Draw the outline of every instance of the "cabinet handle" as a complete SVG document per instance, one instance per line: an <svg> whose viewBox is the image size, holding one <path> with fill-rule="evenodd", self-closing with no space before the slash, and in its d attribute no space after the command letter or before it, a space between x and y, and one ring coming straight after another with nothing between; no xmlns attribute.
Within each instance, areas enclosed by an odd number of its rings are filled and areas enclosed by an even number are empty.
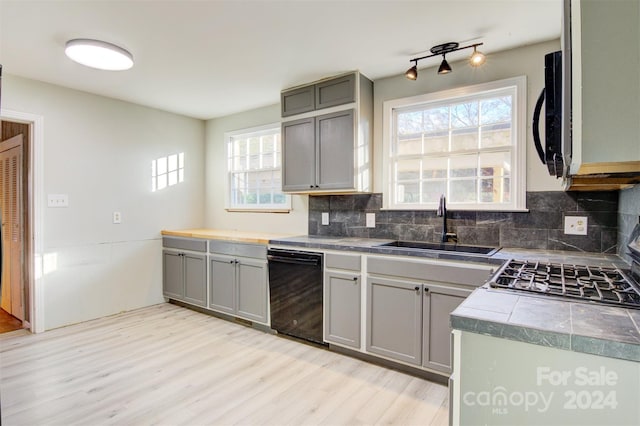
<svg viewBox="0 0 640 426"><path fill-rule="evenodd" d="M319 188L319 185L315 185L315 188Z"/></svg>
<svg viewBox="0 0 640 426"><path fill-rule="evenodd" d="M235 261L234 260L230 260L229 262L230 264L234 264Z"/></svg>
<svg viewBox="0 0 640 426"><path fill-rule="evenodd" d="M353 277L353 279L354 283L358 281L358 277Z"/></svg>
<svg viewBox="0 0 640 426"><path fill-rule="evenodd" d="M415 290L418 295L420 291L420 287L418 286L417 286L413 289Z"/></svg>
<svg viewBox="0 0 640 426"><path fill-rule="evenodd" d="M313 189L314 187L314 185L310 185L310 189Z"/></svg>

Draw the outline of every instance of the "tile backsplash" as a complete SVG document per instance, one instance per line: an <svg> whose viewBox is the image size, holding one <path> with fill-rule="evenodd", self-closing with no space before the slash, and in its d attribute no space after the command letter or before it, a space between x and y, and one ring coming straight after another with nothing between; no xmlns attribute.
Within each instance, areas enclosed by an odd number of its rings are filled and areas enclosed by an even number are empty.
<svg viewBox="0 0 640 426"><path fill-rule="evenodd" d="M448 232L456 233L460 244L473 244L493 246L609 253L614 254L618 252L618 192L566 192L527 192L526 203L529 212L493 212L448 210L447 215ZM440 241L442 233L442 218L436 216L435 210L382 210L382 194L309 196L308 235L361 237L436 242ZM588 224L587 235L564 235L564 216L587 216ZM376 228L366 228L365 223L366 213L375 213ZM321 225L321 212L329 212L330 225Z"/></svg>
<svg viewBox="0 0 640 426"><path fill-rule="evenodd" d="M640 223L640 183L631 188L620 191L618 215L618 253L621 257L630 262L630 258L627 254L627 246L629 238L636 224Z"/></svg>

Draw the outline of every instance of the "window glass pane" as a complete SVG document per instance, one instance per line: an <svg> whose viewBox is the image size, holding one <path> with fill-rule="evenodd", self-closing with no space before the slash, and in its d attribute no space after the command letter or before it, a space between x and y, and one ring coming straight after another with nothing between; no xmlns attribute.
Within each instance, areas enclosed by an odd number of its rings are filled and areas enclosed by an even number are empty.
<svg viewBox="0 0 640 426"><path fill-rule="evenodd" d="M420 160L405 160L403 161L398 161L396 164L396 178L398 181L405 180L418 180L420 177Z"/></svg>
<svg viewBox="0 0 640 426"><path fill-rule="evenodd" d="M450 178L469 177L473 177L477 176L477 155L465 155L463 156L459 156L451 157L450 162L451 167L450 172Z"/></svg>
<svg viewBox="0 0 640 426"><path fill-rule="evenodd" d="M416 135L422 133L423 129L422 116L422 111L412 111L410 112L402 112L397 115L397 134L405 136L408 135Z"/></svg>
<svg viewBox="0 0 640 426"><path fill-rule="evenodd" d="M424 131L430 133L438 133L447 132L449 128L449 108L445 106L445 107L432 108L424 110Z"/></svg>
<svg viewBox="0 0 640 426"><path fill-rule="evenodd" d="M422 188L422 203L438 203L439 199L442 194L446 194L446 190L447 184L445 180L428 180L423 183Z"/></svg>
<svg viewBox="0 0 640 426"><path fill-rule="evenodd" d="M506 146L512 145L511 123L500 123L481 127L481 147L484 148Z"/></svg>
<svg viewBox="0 0 640 426"><path fill-rule="evenodd" d="M260 169L260 156L258 155L251 155L249 158L249 164L248 169L251 170L256 170Z"/></svg>
<svg viewBox="0 0 640 426"><path fill-rule="evenodd" d="M511 122L512 108L512 96L504 96L495 98L487 99L481 101L481 113L480 122L482 125L505 122Z"/></svg>
<svg viewBox="0 0 640 426"><path fill-rule="evenodd" d="M276 151L275 143L275 139L274 135L266 135L262 137L262 141L263 151L265 153L272 153Z"/></svg>
<svg viewBox="0 0 640 426"><path fill-rule="evenodd" d="M247 165L247 157L245 156L241 156L239 157L234 157L233 160L233 171L242 171L246 169L247 168L246 163Z"/></svg>
<svg viewBox="0 0 640 426"><path fill-rule="evenodd" d="M481 153L479 158L480 162L480 176L509 176L511 168L510 162L511 160L511 152L492 152L490 153Z"/></svg>
<svg viewBox="0 0 640 426"><path fill-rule="evenodd" d="M476 101L459 104L451 106L451 128L461 128L476 127L478 124L478 102Z"/></svg>
<svg viewBox="0 0 640 426"><path fill-rule="evenodd" d="M438 153L447 152L449 149L449 132L434 134L429 134L425 135L424 148L424 154L434 153Z"/></svg>
<svg viewBox="0 0 640 426"><path fill-rule="evenodd" d="M422 179L431 179L442 178L446 179L447 175L448 160L445 156L441 158L425 158L423 161L423 166Z"/></svg>
<svg viewBox="0 0 640 426"><path fill-rule="evenodd" d="M256 137L255 137L248 139L248 145L249 149L248 154L251 155L256 155L260 154L260 138Z"/></svg>
<svg viewBox="0 0 640 426"><path fill-rule="evenodd" d="M480 202L487 203L503 203L510 202L510 179L497 177L490 179L480 179Z"/></svg>
<svg viewBox="0 0 640 426"><path fill-rule="evenodd" d="M396 145L396 149L394 154L399 155L414 155L422 152L422 140L420 134L413 134L411 135L399 135L399 137Z"/></svg>
<svg viewBox="0 0 640 426"><path fill-rule="evenodd" d="M476 179L465 179L463 180L452 180L450 183L450 192L448 201L452 203L469 203L476 202Z"/></svg>
<svg viewBox="0 0 640 426"><path fill-rule="evenodd" d="M459 129L452 131L451 138L451 151L466 150L474 150L478 148L478 133L477 128L467 128L465 129Z"/></svg>
<svg viewBox="0 0 640 426"><path fill-rule="evenodd" d="M396 202L400 204L412 203L416 203L420 202L419 183L415 182L416 183L406 183L397 185L396 198L397 198Z"/></svg>

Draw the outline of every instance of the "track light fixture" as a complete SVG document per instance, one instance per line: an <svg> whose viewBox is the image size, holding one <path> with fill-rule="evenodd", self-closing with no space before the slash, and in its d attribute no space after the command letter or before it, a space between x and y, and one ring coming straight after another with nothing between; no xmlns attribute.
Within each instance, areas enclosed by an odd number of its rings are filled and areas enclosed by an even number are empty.
<svg viewBox="0 0 640 426"><path fill-rule="evenodd" d="M485 63L486 59L485 55L481 52L477 50L477 47L483 45L483 43L477 43L462 47L459 47L459 43L455 42L449 42L435 46L430 49L431 54L429 55L411 59L409 60L414 64L410 69L406 71L405 76L411 80L416 80L418 75L417 66L418 61L424 59L436 56L442 55L443 59L438 69L438 74L447 74L453 71L452 69L446 60L446 54L457 51L473 47L474 51L469 60L470 65L476 67Z"/></svg>

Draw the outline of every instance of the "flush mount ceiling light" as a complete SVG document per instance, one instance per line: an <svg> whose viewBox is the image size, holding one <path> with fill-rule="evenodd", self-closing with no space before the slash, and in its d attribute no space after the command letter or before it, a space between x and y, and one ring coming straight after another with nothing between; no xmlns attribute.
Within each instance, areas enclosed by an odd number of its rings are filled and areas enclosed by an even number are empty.
<svg viewBox="0 0 640 426"><path fill-rule="evenodd" d="M417 66L418 61L424 59L442 55L443 59L438 69L438 74L447 74L453 71L452 69L446 60L446 54L457 51L473 47L474 51L469 60L470 65L476 67L484 64L486 58L484 54L477 50L477 46L481 46L484 43L477 43L462 47L459 47L459 43L455 42L449 42L435 46L430 49L431 54L429 55L411 59L409 60L414 64L410 69L406 71L405 76L411 80L416 80L418 75Z"/></svg>
<svg viewBox="0 0 640 426"><path fill-rule="evenodd" d="M126 50L120 47L110 43L98 40L86 39L74 39L67 42L65 48L65 54L74 61L83 65L94 68L104 70L113 70L113 71L130 69L133 65L133 56Z"/></svg>

